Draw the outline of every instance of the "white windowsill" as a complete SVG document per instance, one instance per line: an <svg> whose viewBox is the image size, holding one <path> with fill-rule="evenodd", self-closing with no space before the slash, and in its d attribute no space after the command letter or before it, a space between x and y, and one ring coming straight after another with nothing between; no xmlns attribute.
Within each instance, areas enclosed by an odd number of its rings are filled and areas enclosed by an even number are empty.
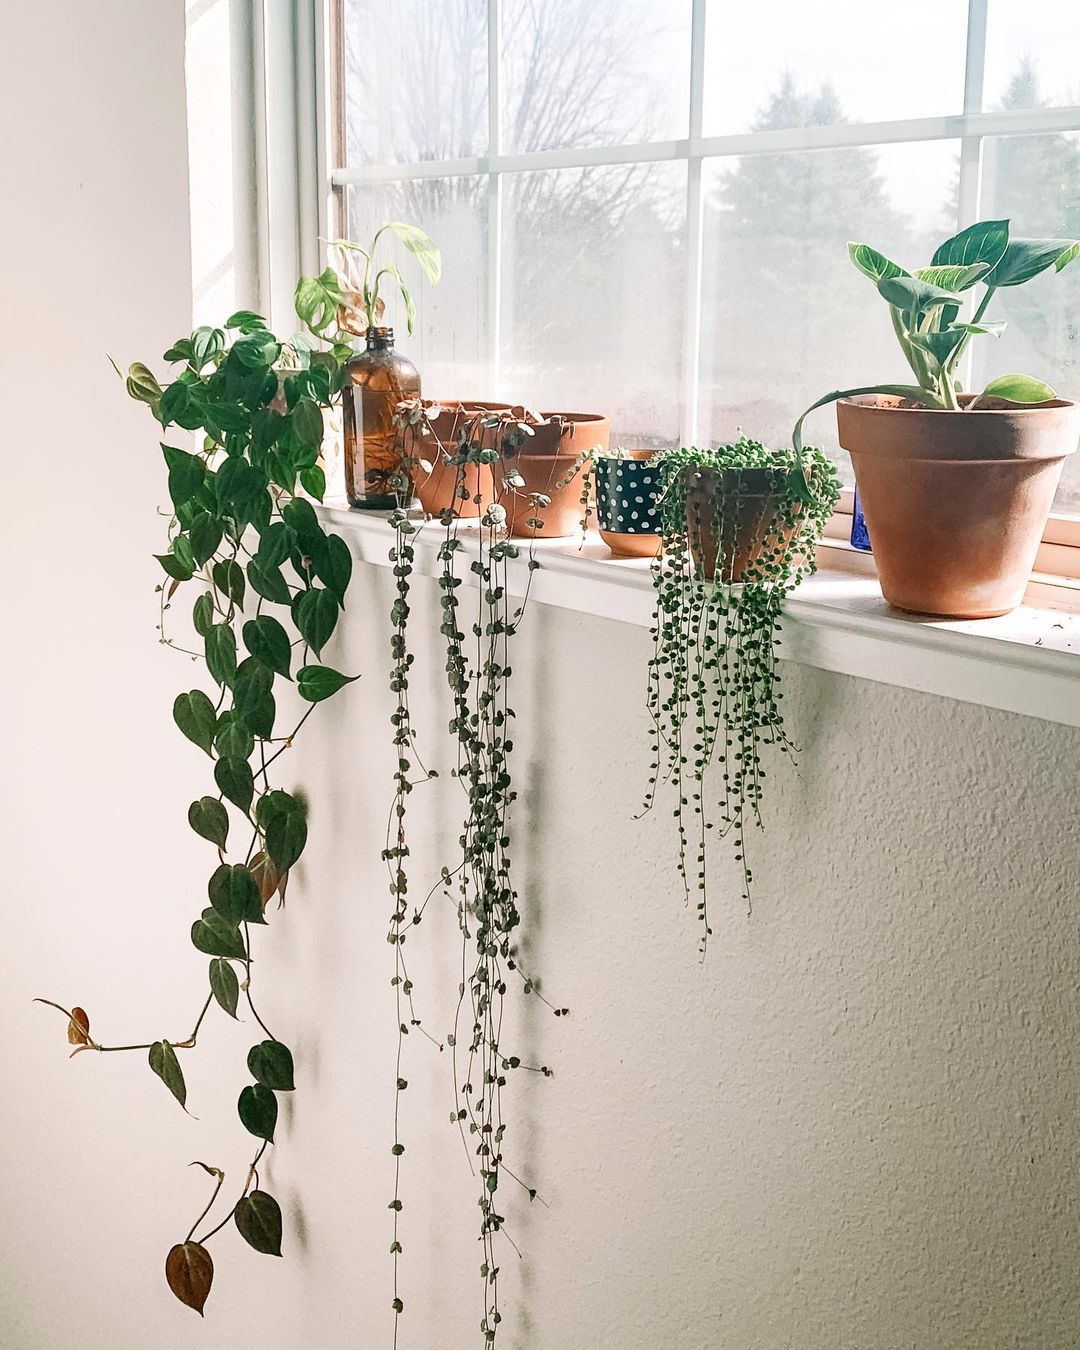
<svg viewBox="0 0 1080 1350"><path fill-rule="evenodd" d="M840 673L1080 727L1080 603L1072 609L1062 603L1080 593L1034 582L1026 605L1006 617L977 621L935 621L903 615L882 600L870 558L834 545L822 551L820 571L801 585L785 607L781 652L783 659ZM529 600L599 617L649 627L653 611L653 591L648 561L615 559L595 534L581 546L578 540L536 541L533 554L542 565L532 575ZM318 507L327 526L345 536L357 560L387 567L393 536L384 514L353 511L342 504ZM444 531L433 521L414 535L417 573L433 578L439 574L437 550ZM522 541L522 557L508 566L508 587L520 596L528 580L527 542ZM466 560L476 555L467 525L461 530ZM479 581L465 566L460 573L469 586Z"/></svg>

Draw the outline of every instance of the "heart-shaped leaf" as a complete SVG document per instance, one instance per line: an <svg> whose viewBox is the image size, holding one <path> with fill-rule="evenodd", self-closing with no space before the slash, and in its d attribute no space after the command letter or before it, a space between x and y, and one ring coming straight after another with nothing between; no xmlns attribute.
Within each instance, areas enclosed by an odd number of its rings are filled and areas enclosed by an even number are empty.
<svg viewBox="0 0 1080 1350"><path fill-rule="evenodd" d="M272 1090L262 1084L247 1085L241 1092L238 1101L238 1114L245 1128L256 1137L272 1142L277 1119L278 1109L276 1098Z"/></svg>
<svg viewBox="0 0 1080 1350"><path fill-rule="evenodd" d="M205 657L208 669L215 682L223 686L231 686L235 678L237 669L235 636L231 627L226 624L213 624L205 635L204 642Z"/></svg>
<svg viewBox="0 0 1080 1350"><path fill-rule="evenodd" d="M297 603L295 617L297 626L305 640L316 654L320 655L323 648L333 633L338 619L339 607L336 596L328 589L312 587L301 595Z"/></svg>
<svg viewBox="0 0 1080 1350"><path fill-rule="evenodd" d="M353 562L348 546L340 536L331 534L327 536L326 547L314 564L315 574L342 604L350 582L353 570Z"/></svg>
<svg viewBox="0 0 1080 1350"><path fill-rule="evenodd" d="M988 263L978 262L968 265L954 264L933 266L916 269L912 275L917 279L926 281L952 292L957 292L967 289L991 270Z"/></svg>
<svg viewBox="0 0 1080 1350"><path fill-rule="evenodd" d="M248 725L234 711L230 710L222 713L218 720L214 743L216 750L221 757L248 761L254 749L254 738Z"/></svg>
<svg viewBox="0 0 1080 1350"><path fill-rule="evenodd" d="M263 923L261 900L258 887L248 867L242 864L221 864L212 875L208 884L209 898L214 909L230 926L234 927L245 921Z"/></svg>
<svg viewBox="0 0 1080 1350"><path fill-rule="evenodd" d="M225 596L233 601L237 607L242 607L245 593L245 582L243 570L235 560L230 559L216 562L213 566L211 573L215 587Z"/></svg>
<svg viewBox="0 0 1080 1350"><path fill-rule="evenodd" d="M281 1256L282 1216L278 1203L269 1193L256 1189L237 1202L234 1213L235 1225L246 1242L258 1252L276 1256Z"/></svg>
<svg viewBox="0 0 1080 1350"><path fill-rule="evenodd" d="M325 471L317 464L304 467L300 472L300 483L306 493L321 503L325 495L326 485Z"/></svg>
<svg viewBox="0 0 1080 1350"><path fill-rule="evenodd" d="M162 450L168 466L168 485L170 496L174 506L178 509L197 495L202 488L205 476L204 465L199 457L186 451L162 444Z"/></svg>
<svg viewBox="0 0 1080 1350"><path fill-rule="evenodd" d="M178 695L173 706L173 719L183 734L208 754L211 754L217 722L214 706L204 692L199 689Z"/></svg>
<svg viewBox="0 0 1080 1350"><path fill-rule="evenodd" d="M986 263L991 270L1000 262L1008 246L1010 222L1006 220L992 220L978 222L964 229L938 247L931 260L933 266L950 265L967 266L976 263Z"/></svg>
<svg viewBox="0 0 1080 1350"><path fill-rule="evenodd" d="M225 849L229 824L227 810L216 798L205 796L189 806L188 817L189 824L195 833L217 845L219 849Z"/></svg>
<svg viewBox="0 0 1080 1350"><path fill-rule="evenodd" d="M201 1244L189 1241L172 1247L164 1264L167 1283L177 1299L201 1315L212 1285L214 1269L210 1254Z"/></svg>
<svg viewBox="0 0 1080 1350"><path fill-rule="evenodd" d="M291 645L287 632L278 620L268 615L260 615L243 625L243 640L250 654L271 670L288 677L290 673Z"/></svg>
<svg viewBox="0 0 1080 1350"><path fill-rule="evenodd" d="M247 1066L253 1077L268 1088L279 1091L294 1091L294 1067L291 1052L284 1044L271 1040L266 1040L250 1049L247 1059Z"/></svg>
<svg viewBox="0 0 1080 1350"><path fill-rule="evenodd" d="M306 814L300 803L285 793L272 793L262 799L261 804L271 798L287 798L292 805L288 807L275 807L264 813L264 831L267 852L279 872L286 872L300 857L307 840Z"/></svg>
<svg viewBox="0 0 1080 1350"><path fill-rule="evenodd" d="M1011 240L1002 258L989 278L989 284L1002 287L1020 285L1052 266L1059 271L1080 253L1080 241L1061 239L1038 239L1019 238Z"/></svg>
<svg viewBox="0 0 1080 1350"><path fill-rule="evenodd" d="M247 564L247 576L252 588L257 594L274 603L289 604L293 596L278 566L269 566L256 557Z"/></svg>
<svg viewBox="0 0 1080 1350"><path fill-rule="evenodd" d="M930 309L944 305L954 304L959 305L961 301L958 295L932 283L912 277L886 277L878 282L879 293L891 304L908 314L917 316Z"/></svg>
<svg viewBox="0 0 1080 1350"><path fill-rule="evenodd" d="M441 276L441 253L430 237L421 228L401 222L389 222L386 227L394 233L416 259L431 284L437 284Z"/></svg>
<svg viewBox="0 0 1080 1350"><path fill-rule="evenodd" d="M360 677L348 677L331 668L318 665L308 665L301 668L297 677L297 688L302 697L313 703L325 700L340 690L346 684Z"/></svg>
<svg viewBox="0 0 1080 1350"><path fill-rule="evenodd" d="M980 397L995 397L1022 404L1034 404L1052 400L1056 397L1055 392L1050 386L1034 377L1018 373L1012 373L995 378L985 386Z"/></svg>
<svg viewBox="0 0 1080 1350"><path fill-rule="evenodd" d="M173 1047L169 1042L163 1040L153 1043L149 1050L148 1060L151 1070L160 1077L182 1107L186 1107L186 1086L182 1072Z"/></svg>
<svg viewBox="0 0 1080 1350"><path fill-rule="evenodd" d="M209 982L214 998L227 1014L234 1018L236 1017L239 995L239 982L235 971L229 961L221 957L211 960L209 968Z"/></svg>
<svg viewBox="0 0 1080 1350"><path fill-rule="evenodd" d="M161 386L147 366L140 362L136 362L129 367L125 383L126 390L130 397L154 407L159 403L162 396Z"/></svg>
<svg viewBox="0 0 1080 1350"><path fill-rule="evenodd" d="M223 535L221 524L210 512L203 510L197 513L189 528L189 538L194 560L198 566L204 565L213 555L220 545Z"/></svg>
<svg viewBox="0 0 1080 1350"><path fill-rule="evenodd" d="M203 910L201 918L192 925L191 940L196 949L207 955L235 959L246 959L247 954L243 939L236 925L230 923L213 906Z"/></svg>
<svg viewBox="0 0 1080 1350"><path fill-rule="evenodd" d="M249 764L245 759L229 758L221 758L214 764L214 775L216 784L224 796L246 813L249 809L254 791L253 775Z"/></svg>
<svg viewBox="0 0 1080 1350"><path fill-rule="evenodd" d="M323 415L318 405L308 398L302 398L290 414L290 423L294 433L301 444L316 449L321 446L324 432Z"/></svg>
<svg viewBox="0 0 1080 1350"><path fill-rule="evenodd" d="M863 274L876 283L883 278L910 275L906 270L867 244L855 242L848 242L847 247L850 259Z"/></svg>
<svg viewBox="0 0 1080 1350"><path fill-rule="evenodd" d="M205 638L213 624L213 601L210 592L204 592L195 601L192 614L194 628L199 635Z"/></svg>
<svg viewBox="0 0 1080 1350"><path fill-rule="evenodd" d="M259 890L261 902L265 908L280 884L280 874L267 854L261 849L252 857L249 868Z"/></svg>

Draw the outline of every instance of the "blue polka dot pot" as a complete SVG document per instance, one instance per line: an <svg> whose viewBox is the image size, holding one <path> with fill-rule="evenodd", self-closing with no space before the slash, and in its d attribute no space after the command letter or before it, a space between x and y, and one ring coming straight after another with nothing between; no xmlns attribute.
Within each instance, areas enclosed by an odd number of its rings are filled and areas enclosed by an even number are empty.
<svg viewBox="0 0 1080 1350"><path fill-rule="evenodd" d="M595 462L596 503L599 533L614 555L626 557L655 557L660 547L657 495L660 490L660 474L654 450L628 450L623 459L601 458Z"/></svg>

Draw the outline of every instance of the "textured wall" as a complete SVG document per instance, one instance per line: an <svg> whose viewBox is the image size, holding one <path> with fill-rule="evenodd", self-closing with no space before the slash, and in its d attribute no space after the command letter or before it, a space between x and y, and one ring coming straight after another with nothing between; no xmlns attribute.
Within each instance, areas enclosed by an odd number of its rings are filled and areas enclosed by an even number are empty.
<svg viewBox="0 0 1080 1350"><path fill-rule="evenodd" d="M534 1178L550 1208L512 1201L512 1232L527 1260L506 1259L506 1350L782 1350L1044 1350L1080 1345L1077 1185L1078 841L1074 785L1080 733L801 668L788 671L790 723L805 747L800 770L772 782L753 918L744 915L731 862L716 849L713 948L704 966L674 881L671 817L632 820L645 774L644 631L534 607L515 658L520 801L514 825L529 961L571 1017L556 1023L531 1003L509 1037L556 1069L555 1079L514 1081L507 1154ZM388 1345L391 1056L394 1038L385 878L377 860L390 796L385 569L358 568L346 628L327 658L363 677L315 720L286 778L312 793L312 846L259 951L267 1008L298 1055L298 1086L266 1175L290 1214L285 1262L255 1255L228 1231L213 1243L219 1274L204 1324L167 1294L160 1267L207 1194L199 1157L241 1179L249 1149L233 1111L252 1028L210 1019L201 1051L185 1060L195 1121L184 1116L137 1055L67 1059L61 1018L29 1002L38 993L85 1004L104 1038L183 1036L198 1005L206 966L185 939L204 894L208 850L185 827L186 803L205 788L207 763L170 728L168 707L195 672L154 642L161 463L149 419L124 400L103 356L154 356L184 323L190 303L180 5L52 3L7 15L0 96L8 176L33 209L0 213L5 295L17 319L0 336L6 439L3 888L0 1072L0 1346L4 1350L385 1349ZM408 1044L402 1350L475 1346L480 1312L474 1194L450 1115L449 1060L413 1036ZM449 1028L459 961L455 915L437 900L408 945L419 1007L434 1032ZM418 582L416 707L426 747L449 768L433 583ZM461 802L447 777L412 798L417 893L451 854Z"/></svg>

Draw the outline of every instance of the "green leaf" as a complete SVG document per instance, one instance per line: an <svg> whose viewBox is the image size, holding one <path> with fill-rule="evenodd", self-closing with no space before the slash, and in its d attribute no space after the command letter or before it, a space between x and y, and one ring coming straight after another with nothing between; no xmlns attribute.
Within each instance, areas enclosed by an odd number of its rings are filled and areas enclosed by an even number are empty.
<svg viewBox="0 0 1080 1350"><path fill-rule="evenodd" d="M172 542L170 553L163 555L154 555L168 576L178 581L188 581L194 574L195 566L189 543L183 535L178 535Z"/></svg>
<svg viewBox="0 0 1080 1350"><path fill-rule="evenodd" d="M242 607L245 593L245 583L243 570L234 559L216 562L213 566L211 573L214 585L222 594L232 600L238 607Z"/></svg>
<svg viewBox="0 0 1080 1350"><path fill-rule="evenodd" d="M246 959L247 955L243 940L237 926L228 922L216 909L209 907L203 910L201 918L192 925L191 940L196 949L207 955L235 959Z"/></svg>
<svg viewBox="0 0 1080 1350"><path fill-rule="evenodd" d="M238 665L234 686L234 709L250 726L249 712L258 705L266 694L270 692L273 682L273 672L254 657L248 657Z"/></svg>
<svg viewBox="0 0 1080 1350"><path fill-rule="evenodd" d="M124 386L129 396L138 401L144 402L156 410L162 396L161 386L147 366L140 362L136 362L129 367Z"/></svg>
<svg viewBox="0 0 1080 1350"><path fill-rule="evenodd" d="M938 332L925 333L913 332L909 334L909 340L916 346L930 353L941 367L946 364L966 336L963 328L954 327Z"/></svg>
<svg viewBox="0 0 1080 1350"><path fill-rule="evenodd" d="M256 558L247 563L247 576L253 590L262 597L274 603L289 604L293 596L278 566L267 566Z"/></svg>
<svg viewBox="0 0 1080 1350"><path fill-rule="evenodd" d="M290 674L291 646L288 634L282 625L272 616L260 615L243 625L243 640L250 654L271 670L288 678Z"/></svg>
<svg viewBox="0 0 1080 1350"><path fill-rule="evenodd" d="M337 597L328 589L312 587L301 595L296 605L295 620L300 633L315 653L319 655L335 629L339 612Z"/></svg>
<svg viewBox="0 0 1080 1350"><path fill-rule="evenodd" d="M260 799L258 817L264 831L267 852L280 874L289 869L301 855L307 839L306 813L302 804L288 793L275 791Z"/></svg>
<svg viewBox="0 0 1080 1350"><path fill-rule="evenodd" d="M240 1199L234 1208L234 1217L237 1229L248 1244L259 1253L281 1257L282 1215L278 1202L268 1193L257 1188Z"/></svg>
<svg viewBox="0 0 1080 1350"><path fill-rule="evenodd" d="M441 253L429 236L421 228L401 222L389 222L387 226L401 241L418 262L431 284L437 284L441 276Z"/></svg>
<svg viewBox="0 0 1080 1350"><path fill-rule="evenodd" d="M317 277L301 277L297 284L294 296L294 305L299 318L315 335L322 335L334 320L341 300L341 293L337 276L333 269L328 267Z"/></svg>
<svg viewBox="0 0 1080 1350"><path fill-rule="evenodd" d="M244 330L254 328L266 328L266 322L263 317L249 310L238 310L225 321L225 329L239 329Z"/></svg>
<svg viewBox="0 0 1080 1350"><path fill-rule="evenodd" d="M239 403L227 402L214 402L207 404L205 412L208 427L212 427L217 432L233 433L247 431L252 421L252 413Z"/></svg>
<svg viewBox="0 0 1080 1350"><path fill-rule="evenodd" d="M1011 240L1002 258L988 280L988 284L997 287L1020 285L1052 266L1059 271L1080 253L1080 241L1061 239L1030 239L1025 238Z"/></svg>
<svg viewBox="0 0 1080 1350"><path fill-rule="evenodd" d="M301 541L314 537L321 539L325 536L317 515L311 503L302 498L294 498L285 505L281 512L283 519Z"/></svg>
<svg viewBox="0 0 1080 1350"><path fill-rule="evenodd" d="M262 1084L248 1085L241 1091L238 1102L238 1114L245 1128L256 1137L272 1142L277 1119L278 1109L276 1098L271 1090Z"/></svg>
<svg viewBox="0 0 1080 1350"><path fill-rule="evenodd" d="M204 638L205 658L209 672L217 684L228 687L233 684L237 672L235 636L229 624L218 623L211 625Z"/></svg>
<svg viewBox="0 0 1080 1350"><path fill-rule="evenodd" d="M218 957L211 960L209 968L209 981L214 998L227 1014L234 1018L236 1017L239 995L239 982L235 971L229 961L223 958Z"/></svg>
<svg viewBox="0 0 1080 1350"><path fill-rule="evenodd" d="M192 364L196 370L200 370L222 352L224 345L224 334L219 330L203 326L194 331L191 338L192 356Z"/></svg>
<svg viewBox="0 0 1080 1350"><path fill-rule="evenodd" d="M220 757L244 760L249 760L254 748L254 740L252 732L244 720L233 711L229 710L220 714L214 744Z"/></svg>
<svg viewBox="0 0 1080 1350"><path fill-rule="evenodd" d="M187 738L210 755L213 744L217 721L213 703L202 690L194 690L178 696L174 702L173 709L174 720L181 731Z"/></svg>
<svg viewBox="0 0 1080 1350"><path fill-rule="evenodd" d="M931 308L948 304L960 304L960 297L954 293L931 283L912 277L885 277L878 282L879 293L891 304L908 314L918 315Z"/></svg>
<svg viewBox="0 0 1080 1350"><path fill-rule="evenodd" d="M189 824L195 833L224 849L227 840L229 820L227 810L216 798L205 796L191 804L188 813Z"/></svg>
<svg viewBox="0 0 1080 1350"><path fill-rule="evenodd" d="M849 242L847 246L850 259L863 274L876 283L885 277L905 276L910 275L906 270L865 243Z"/></svg>
<svg viewBox="0 0 1080 1350"><path fill-rule="evenodd" d="M254 703L246 707L244 714L244 719L255 735L267 740L272 737L276 711L276 706L273 694L268 691L258 697Z"/></svg>
<svg viewBox="0 0 1080 1350"><path fill-rule="evenodd" d="M232 865L223 863L215 870L208 884L209 898L214 909L230 926L235 927L242 922L263 923L262 904L258 886L248 867L243 864Z"/></svg>
<svg viewBox="0 0 1080 1350"><path fill-rule="evenodd" d="M254 557L263 568L274 568L280 566L288 557L293 544L293 535L288 525L281 521L276 521L263 528Z"/></svg>
<svg viewBox="0 0 1080 1350"><path fill-rule="evenodd" d="M151 1045L148 1057L150 1069L162 1079L182 1107L186 1107L186 1086L180 1066L172 1046L169 1042L162 1040Z"/></svg>
<svg viewBox="0 0 1080 1350"><path fill-rule="evenodd" d="M315 574L334 595L342 606L353 573L353 561L348 547L342 536L330 534L326 538L326 545L317 559L313 559L313 569Z"/></svg>
<svg viewBox="0 0 1080 1350"><path fill-rule="evenodd" d="M995 397L1022 404L1034 404L1053 400L1056 396L1055 391L1048 385L1033 377L1018 373L1011 373L993 379L984 388L980 397Z"/></svg>
<svg viewBox="0 0 1080 1350"><path fill-rule="evenodd" d="M162 449L168 468L168 489L174 506L178 508L196 496L202 488L205 476L204 464L199 457L191 453L162 444Z"/></svg>
<svg viewBox="0 0 1080 1350"><path fill-rule="evenodd" d="M313 703L322 701L329 698L339 691L346 684L354 681L359 677L347 677L332 668L319 665L308 665L301 668L298 674L298 690L302 697Z"/></svg>
<svg viewBox="0 0 1080 1350"><path fill-rule="evenodd" d="M296 405L290 416L290 423L295 435L301 443L316 449L321 446L324 432L323 415L318 405L308 398L304 398Z"/></svg>
<svg viewBox="0 0 1080 1350"><path fill-rule="evenodd" d="M214 765L214 776L216 784L223 795L246 813L249 809L254 792L253 775L248 760L235 758L219 758Z"/></svg>
<svg viewBox="0 0 1080 1350"><path fill-rule="evenodd" d="M189 529L189 539L194 561L200 568L212 557L220 545L224 533L219 520L208 511L202 510L196 515Z"/></svg>
<svg viewBox="0 0 1080 1350"><path fill-rule="evenodd" d="M161 396L159 410L162 424L166 426L174 423L188 430L194 430L202 426L203 417L200 396L195 393L192 385L183 380L178 380L166 387Z"/></svg>
<svg viewBox="0 0 1080 1350"><path fill-rule="evenodd" d="M917 279L929 282L944 289L954 292L963 291L985 276L990 271L990 266L982 261L968 265L954 264L933 266L915 269L913 276Z"/></svg>
<svg viewBox="0 0 1080 1350"><path fill-rule="evenodd" d="M250 1049L247 1059L248 1070L257 1081L276 1091L294 1091L294 1067L291 1053L285 1045L274 1040L266 1040Z"/></svg>
<svg viewBox="0 0 1080 1350"><path fill-rule="evenodd" d="M978 222L964 229L938 247L931 260L933 266L952 265L967 266L977 263L985 263L990 270L996 267L1004 255L1008 246L1010 222L1006 220L991 220Z"/></svg>
<svg viewBox="0 0 1080 1350"><path fill-rule="evenodd" d="M299 475L301 485L306 492L320 502L324 499L326 487L325 473L322 468L316 464L302 469Z"/></svg>
<svg viewBox="0 0 1080 1350"><path fill-rule="evenodd" d="M213 624L213 601L210 592L204 592L195 601L192 615L194 628L197 634L205 638Z"/></svg>

